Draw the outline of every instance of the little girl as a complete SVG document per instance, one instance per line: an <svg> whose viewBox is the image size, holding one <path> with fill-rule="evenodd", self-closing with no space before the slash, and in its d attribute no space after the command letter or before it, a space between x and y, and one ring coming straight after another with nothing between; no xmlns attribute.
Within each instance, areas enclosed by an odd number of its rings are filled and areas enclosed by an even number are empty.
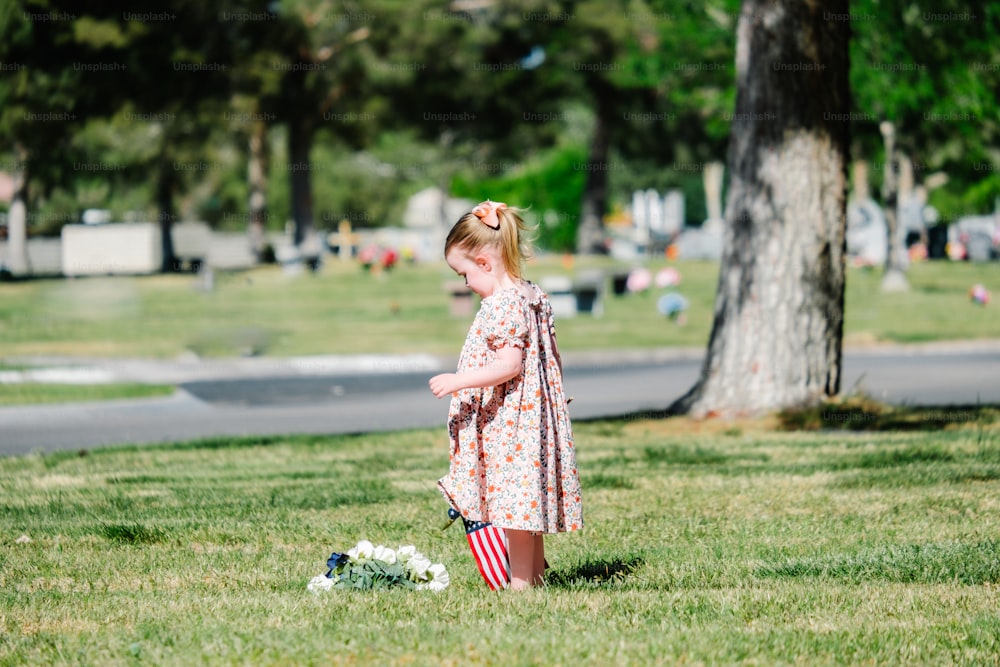
<svg viewBox="0 0 1000 667"><path fill-rule="evenodd" d="M546 294L522 277L522 263L527 254L521 238L526 227L518 214L501 202L485 201L461 218L451 230L444 245L446 262L483 301L469 331L459 359L458 372L437 375L428 382L435 397L453 396L449 412L450 470L437 484L448 501L466 520L489 522L506 531L510 562L510 588L519 589L541 584L545 566L543 534L579 530L582 526L581 496L570 420L562 384L562 368L556 342L552 309Z"/></svg>

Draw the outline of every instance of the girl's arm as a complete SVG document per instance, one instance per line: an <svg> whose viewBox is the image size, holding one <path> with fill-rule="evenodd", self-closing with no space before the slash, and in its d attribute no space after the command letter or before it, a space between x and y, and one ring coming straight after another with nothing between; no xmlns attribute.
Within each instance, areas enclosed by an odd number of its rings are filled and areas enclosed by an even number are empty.
<svg viewBox="0 0 1000 667"><path fill-rule="evenodd" d="M490 365L480 369L458 373L448 373L440 374L431 378L429 383L431 391L438 399L463 389L496 386L505 382L519 375L523 369L524 349L510 345L497 349L495 361Z"/></svg>
<svg viewBox="0 0 1000 667"><path fill-rule="evenodd" d="M560 353L559 351L556 337L553 335L551 339L553 348L554 354L561 376L563 372L563 367Z"/></svg>

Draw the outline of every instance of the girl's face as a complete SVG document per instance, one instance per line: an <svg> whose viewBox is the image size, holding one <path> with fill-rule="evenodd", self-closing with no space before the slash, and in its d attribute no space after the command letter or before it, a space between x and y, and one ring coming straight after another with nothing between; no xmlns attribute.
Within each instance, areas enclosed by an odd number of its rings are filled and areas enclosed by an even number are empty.
<svg viewBox="0 0 1000 667"><path fill-rule="evenodd" d="M454 247L446 253L446 263L454 270L458 276L463 277L467 286L481 298L491 296L498 284L497 278L494 269L494 262L487 252L481 251L470 257L466 249Z"/></svg>

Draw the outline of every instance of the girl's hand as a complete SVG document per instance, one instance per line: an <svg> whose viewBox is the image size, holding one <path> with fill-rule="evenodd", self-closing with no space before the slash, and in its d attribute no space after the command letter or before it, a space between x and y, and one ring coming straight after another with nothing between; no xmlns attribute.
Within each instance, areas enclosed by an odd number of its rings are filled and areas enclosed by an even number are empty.
<svg viewBox="0 0 1000 667"><path fill-rule="evenodd" d="M436 398L441 398L452 394L460 389L456 373L444 373L432 377L429 382L430 389Z"/></svg>
<svg viewBox="0 0 1000 667"><path fill-rule="evenodd" d="M523 364L524 352L522 348L506 346L497 350L495 359L492 363L473 371L467 371L460 373L446 373L437 375L431 378L429 383L432 393L438 398L466 389L496 386L514 378L523 372Z"/></svg>

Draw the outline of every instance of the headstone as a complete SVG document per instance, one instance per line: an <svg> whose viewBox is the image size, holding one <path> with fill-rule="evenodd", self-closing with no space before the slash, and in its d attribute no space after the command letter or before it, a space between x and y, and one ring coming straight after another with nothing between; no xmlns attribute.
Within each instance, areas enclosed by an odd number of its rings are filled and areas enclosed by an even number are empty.
<svg viewBox="0 0 1000 667"><path fill-rule="evenodd" d="M440 188L430 187L416 193L409 198L403 216L403 225L410 228L421 228L434 230L444 227L448 229L464 214L470 211L476 204L470 200L448 197Z"/></svg>
<svg viewBox="0 0 1000 667"><path fill-rule="evenodd" d="M275 245L275 258L282 268L282 272L287 276L296 276L302 274L304 270L301 253L295 245L286 240L286 241Z"/></svg>
<svg viewBox="0 0 1000 667"><path fill-rule="evenodd" d="M865 201L870 199L870 190L868 180L869 166L866 160L855 160L852 164L852 179L853 199L857 201Z"/></svg>
<svg viewBox="0 0 1000 667"><path fill-rule="evenodd" d="M899 166L897 218L900 228L900 232L905 246L909 246L910 239L925 240L927 232L924 209L927 203L927 190L922 186L914 186L914 169L912 161L906 155L900 154L899 159Z"/></svg>
<svg viewBox="0 0 1000 667"><path fill-rule="evenodd" d="M711 162L706 164L703 173L703 180L706 200L707 218L705 222L709 229L720 227L724 224L723 219L722 190L724 171L724 165L720 162Z"/></svg>
<svg viewBox="0 0 1000 667"><path fill-rule="evenodd" d="M888 249L887 226L883 211L874 200L869 199L862 202L852 201L847 206L847 221L846 242L848 256L852 257L861 264L876 266L881 266L885 261Z"/></svg>
<svg viewBox="0 0 1000 667"><path fill-rule="evenodd" d="M925 205L912 195L904 201L900 201L898 211L898 220L904 233L904 239L907 234L912 233L922 234L926 229L924 211Z"/></svg>
<svg viewBox="0 0 1000 667"><path fill-rule="evenodd" d="M685 213L685 204L683 192L678 189L671 189L664 195L663 206L663 234L670 238L672 238L677 235L683 226Z"/></svg>
<svg viewBox="0 0 1000 667"><path fill-rule="evenodd" d="M71 224L63 226L61 231L62 245L62 273L67 276L132 274L147 274L159 272L162 262L162 244L159 224L151 222L117 223L97 225Z"/></svg>
<svg viewBox="0 0 1000 667"><path fill-rule="evenodd" d="M253 246L245 232L218 232L212 231L211 242L205 263L217 270L229 270L250 268L258 265L258 258ZM265 241L265 247L270 249L271 261L274 261L273 248L269 241Z"/></svg>
<svg viewBox="0 0 1000 667"><path fill-rule="evenodd" d="M452 317L467 317L471 315L473 310L473 292L464 282L454 281L445 283L445 289L448 293L450 297L450 313Z"/></svg>
<svg viewBox="0 0 1000 667"><path fill-rule="evenodd" d="M338 232L329 234L327 240L329 246L337 248L337 254L341 261L349 261L354 255L354 249L359 243L359 235L353 232L350 220L341 220L338 225Z"/></svg>
<svg viewBox="0 0 1000 667"><path fill-rule="evenodd" d="M214 291L215 285L215 279L214 270L209 264L205 263L200 266L194 285L194 289L201 292L210 293Z"/></svg>
<svg viewBox="0 0 1000 667"><path fill-rule="evenodd" d="M316 231L313 231L301 241L300 247L301 259L312 273L318 271L322 264L324 251L324 243Z"/></svg>
<svg viewBox="0 0 1000 667"><path fill-rule="evenodd" d="M192 272L197 272L208 257L212 239L212 231L207 224L201 222L186 221L176 223L171 226L171 236L173 244L174 254L178 261L185 263Z"/></svg>
<svg viewBox="0 0 1000 667"><path fill-rule="evenodd" d="M700 227L682 226L674 243L677 255L684 258L695 259L717 260L721 258L723 249L723 236L725 225L723 217L722 192L724 165L720 162L712 162L705 165L703 172L703 182L705 191L707 218Z"/></svg>
<svg viewBox="0 0 1000 667"><path fill-rule="evenodd" d="M996 253L994 249L994 239L1000 238L1000 218L995 215L987 215L983 216L969 216L961 218L953 224L949 230L949 242L953 243L957 241L965 247L967 260L972 261L989 261Z"/></svg>
<svg viewBox="0 0 1000 667"><path fill-rule="evenodd" d="M403 223L406 227L430 229L436 229L442 225L443 205L444 194L440 189L432 187L417 192L409 198L403 216Z"/></svg>
<svg viewBox="0 0 1000 667"><path fill-rule="evenodd" d="M573 284L573 290L576 301L576 311L582 313L589 313L595 317L603 317L604 307L603 302L606 278L603 271L596 269L580 271Z"/></svg>
<svg viewBox="0 0 1000 667"><path fill-rule="evenodd" d="M649 228L651 232L662 233L664 225L663 222L664 213L663 208L663 203L657 191L650 189L646 191L647 204L649 213Z"/></svg>
<svg viewBox="0 0 1000 667"><path fill-rule="evenodd" d="M27 240L26 247L27 261L26 265L31 275L42 276L55 276L60 274L62 265L61 250L61 238L35 237ZM8 248L6 242L0 240L0 271L3 271L3 258L8 257Z"/></svg>
<svg viewBox="0 0 1000 667"><path fill-rule="evenodd" d="M685 259L717 260L721 258L723 247L723 232L721 223L712 225L707 221L700 227L684 227L675 242L678 256Z"/></svg>
<svg viewBox="0 0 1000 667"><path fill-rule="evenodd" d="M634 238L634 233L627 238L615 237L610 238L609 255L618 262L632 262L641 258L645 254L639 252L638 247L639 247Z"/></svg>
<svg viewBox="0 0 1000 667"><path fill-rule="evenodd" d="M572 280L568 277L562 276L547 276L540 279L539 286L548 296L554 315L558 318L571 318L576 316L577 312L576 296L573 292Z"/></svg>
<svg viewBox="0 0 1000 667"><path fill-rule="evenodd" d="M633 224L633 240L636 246L643 247L648 245L650 238L650 217L649 202L645 191L638 190L633 193L632 200L633 212L632 210Z"/></svg>
<svg viewBox="0 0 1000 667"><path fill-rule="evenodd" d="M476 203L466 199L448 197L444 191L435 187L430 187L416 193L409 198L403 214L403 225L410 230L413 235L408 245L416 257L441 258L447 232L464 214L472 210Z"/></svg>
<svg viewBox="0 0 1000 667"><path fill-rule="evenodd" d="M633 227L637 228L648 228L648 209L646 205L645 193L641 190L635 190L632 195L632 219Z"/></svg>

